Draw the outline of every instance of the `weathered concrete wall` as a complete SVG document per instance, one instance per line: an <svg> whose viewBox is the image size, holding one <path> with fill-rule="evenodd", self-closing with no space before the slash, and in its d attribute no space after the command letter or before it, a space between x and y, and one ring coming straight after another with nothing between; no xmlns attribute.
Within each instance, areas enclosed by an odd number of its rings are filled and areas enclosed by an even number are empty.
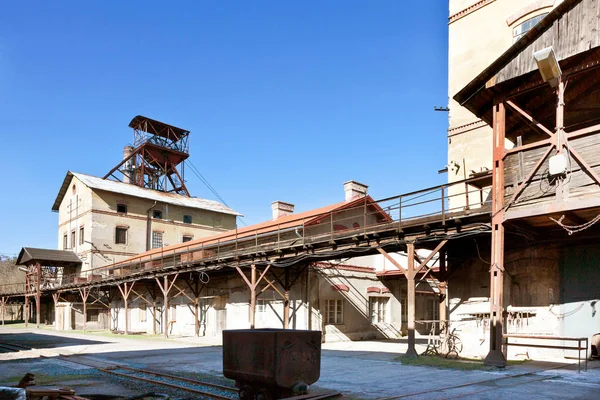
<svg viewBox="0 0 600 400"><path fill-rule="evenodd" d="M600 331L600 316L595 311L596 304L600 299L600 291L596 282L600 281L600 273L597 267L600 257L600 250L594 245L557 244L517 249L506 248L505 255L504 305L506 309L504 323L506 333L554 336L589 337ZM449 289L451 320L461 321L453 324L464 346L463 356L485 357L489 349L489 263L489 244L480 239L479 246L482 260L477 255L477 250L473 248L474 255L451 267L454 271L450 274ZM508 358L521 356L536 359L561 357L565 355L576 356L576 352L528 347L508 347ZM558 343L545 340L530 343L574 346L573 342Z"/></svg>

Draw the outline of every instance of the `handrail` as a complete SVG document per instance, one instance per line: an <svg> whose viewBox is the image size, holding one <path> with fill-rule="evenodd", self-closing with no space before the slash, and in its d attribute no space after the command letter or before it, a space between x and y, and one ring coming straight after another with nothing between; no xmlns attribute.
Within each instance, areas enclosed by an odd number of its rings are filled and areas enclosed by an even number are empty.
<svg viewBox="0 0 600 400"><path fill-rule="evenodd" d="M201 260L215 258L220 259L223 254L238 256L252 253L256 254L269 250L280 250L284 247L297 246L305 246L316 240L327 238L331 240L347 235L366 234L380 226L395 224L399 227L418 219L438 216L441 223L446 224L450 214L463 211L468 215L473 208L483 208L490 204L489 200L483 200L483 188L468 191L464 185L482 178L470 178L465 180L445 184L376 201L368 197L355 200L338 208L308 217L300 216L271 224L261 224L257 227L238 228L196 241L161 248L149 254L143 253L132 258L76 274L63 275L59 287L100 281L117 276L124 277L143 271L153 271L162 269L166 262L170 265L199 261L193 258L197 255ZM480 201L456 205L450 204L450 200L462 196L468 200L471 193L480 193ZM449 188L459 186L461 190L453 194ZM327 226L323 225L328 220Z"/></svg>
<svg viewBox="0 0 600 400"><path fill-rule="evenodd" d="M588 349L589 343L587 337L565 337L557 336L535 335L511 334L503 334L502 336L505 341L505 345L528 347L544 348L564 350L576 350L578 353L578 372L581 372L581 351L585 349L585 372L588 368L587 362L588 360ZM544 345L542 344L518 343L509 343L507 340L511 338L520 339L544 340L567 341L577 341L578 343L577 347L569 346ZM582 342L585 342L585 347L582 347Z"/></svg>

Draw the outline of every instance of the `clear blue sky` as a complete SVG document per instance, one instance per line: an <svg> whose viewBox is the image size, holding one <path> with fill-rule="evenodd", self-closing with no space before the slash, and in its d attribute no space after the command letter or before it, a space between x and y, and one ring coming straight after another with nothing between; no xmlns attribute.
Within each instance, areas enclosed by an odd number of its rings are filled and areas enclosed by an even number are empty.
<svg viewBox="0 0 600 400"><path fill-rule="evenodd" d="M2 156L0 253L17 253L22 246L57 248L57 215L50 210L67 170L102 176L121 159L123 146L133 140L128 123L138 113L190 130L190 159L232 208L245 214L248 225L270 219L270 203L276 199L294 203L298 212L344 200L342 182L353 179L368 184L371 196L382 198L444 182L447 176L436 174L447 162L447 113L433 111L433 106L447 104L447 2L443 0L405 1L214 1L165 2L119 1L6 2L0 15L0 132ZM185 176L192 195L214 199L214 195L190 172Z"/></svg>

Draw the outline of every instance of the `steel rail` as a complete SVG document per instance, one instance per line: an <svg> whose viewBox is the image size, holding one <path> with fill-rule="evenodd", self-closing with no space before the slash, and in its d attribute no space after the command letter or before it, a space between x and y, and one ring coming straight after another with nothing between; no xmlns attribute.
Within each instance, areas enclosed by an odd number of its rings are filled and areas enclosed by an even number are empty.
<svg viewBox="0 0 600 400"><path fill-rule="evenodd" d="M153 384L165 386L172 388L189 392L215 399L219 399L232 400L232 397L228 397L200 390L161 381L154 380L137 376L122 373L111 370L110 369L98 368L100 371L104 372L118 376L142 381Z"/></svg>

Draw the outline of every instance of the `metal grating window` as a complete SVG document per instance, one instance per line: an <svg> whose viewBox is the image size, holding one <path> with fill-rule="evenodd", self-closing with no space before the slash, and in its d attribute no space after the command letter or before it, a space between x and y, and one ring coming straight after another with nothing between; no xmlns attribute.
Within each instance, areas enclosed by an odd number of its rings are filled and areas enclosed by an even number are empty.
<svg viewBox="0 0 600 400"><path fill-rule="evenodd" d="M183 215L183 223L190 224L192 223L192 216L190 215Z"/></svg>
<svg viewBox="0 0 600 400"><path fill-rule="evenodd" d="M161 232L153 231L152 236L152 248L154 249L163 247L163 233Z"/></svg>
<svg viewBox="0 0 600 400"><path fill-rule="evenodd" d="M152 218L153 217L155 219L162 219L162 211L160 210L153 210Z"/></svg>
<svg viewBox="0 0 600 400"><path fill-rule="evenodd" d="M88 309L86 313L87 315L87 322L98 322L99 320L99 310L97 309Z"/></svg>
<svg viewBox="0 0 600 400"><path fill-rule="evenodd" d="M121 227L117 227L115 231L115 243L118 244L127 244L127 228Z"/></svg>

